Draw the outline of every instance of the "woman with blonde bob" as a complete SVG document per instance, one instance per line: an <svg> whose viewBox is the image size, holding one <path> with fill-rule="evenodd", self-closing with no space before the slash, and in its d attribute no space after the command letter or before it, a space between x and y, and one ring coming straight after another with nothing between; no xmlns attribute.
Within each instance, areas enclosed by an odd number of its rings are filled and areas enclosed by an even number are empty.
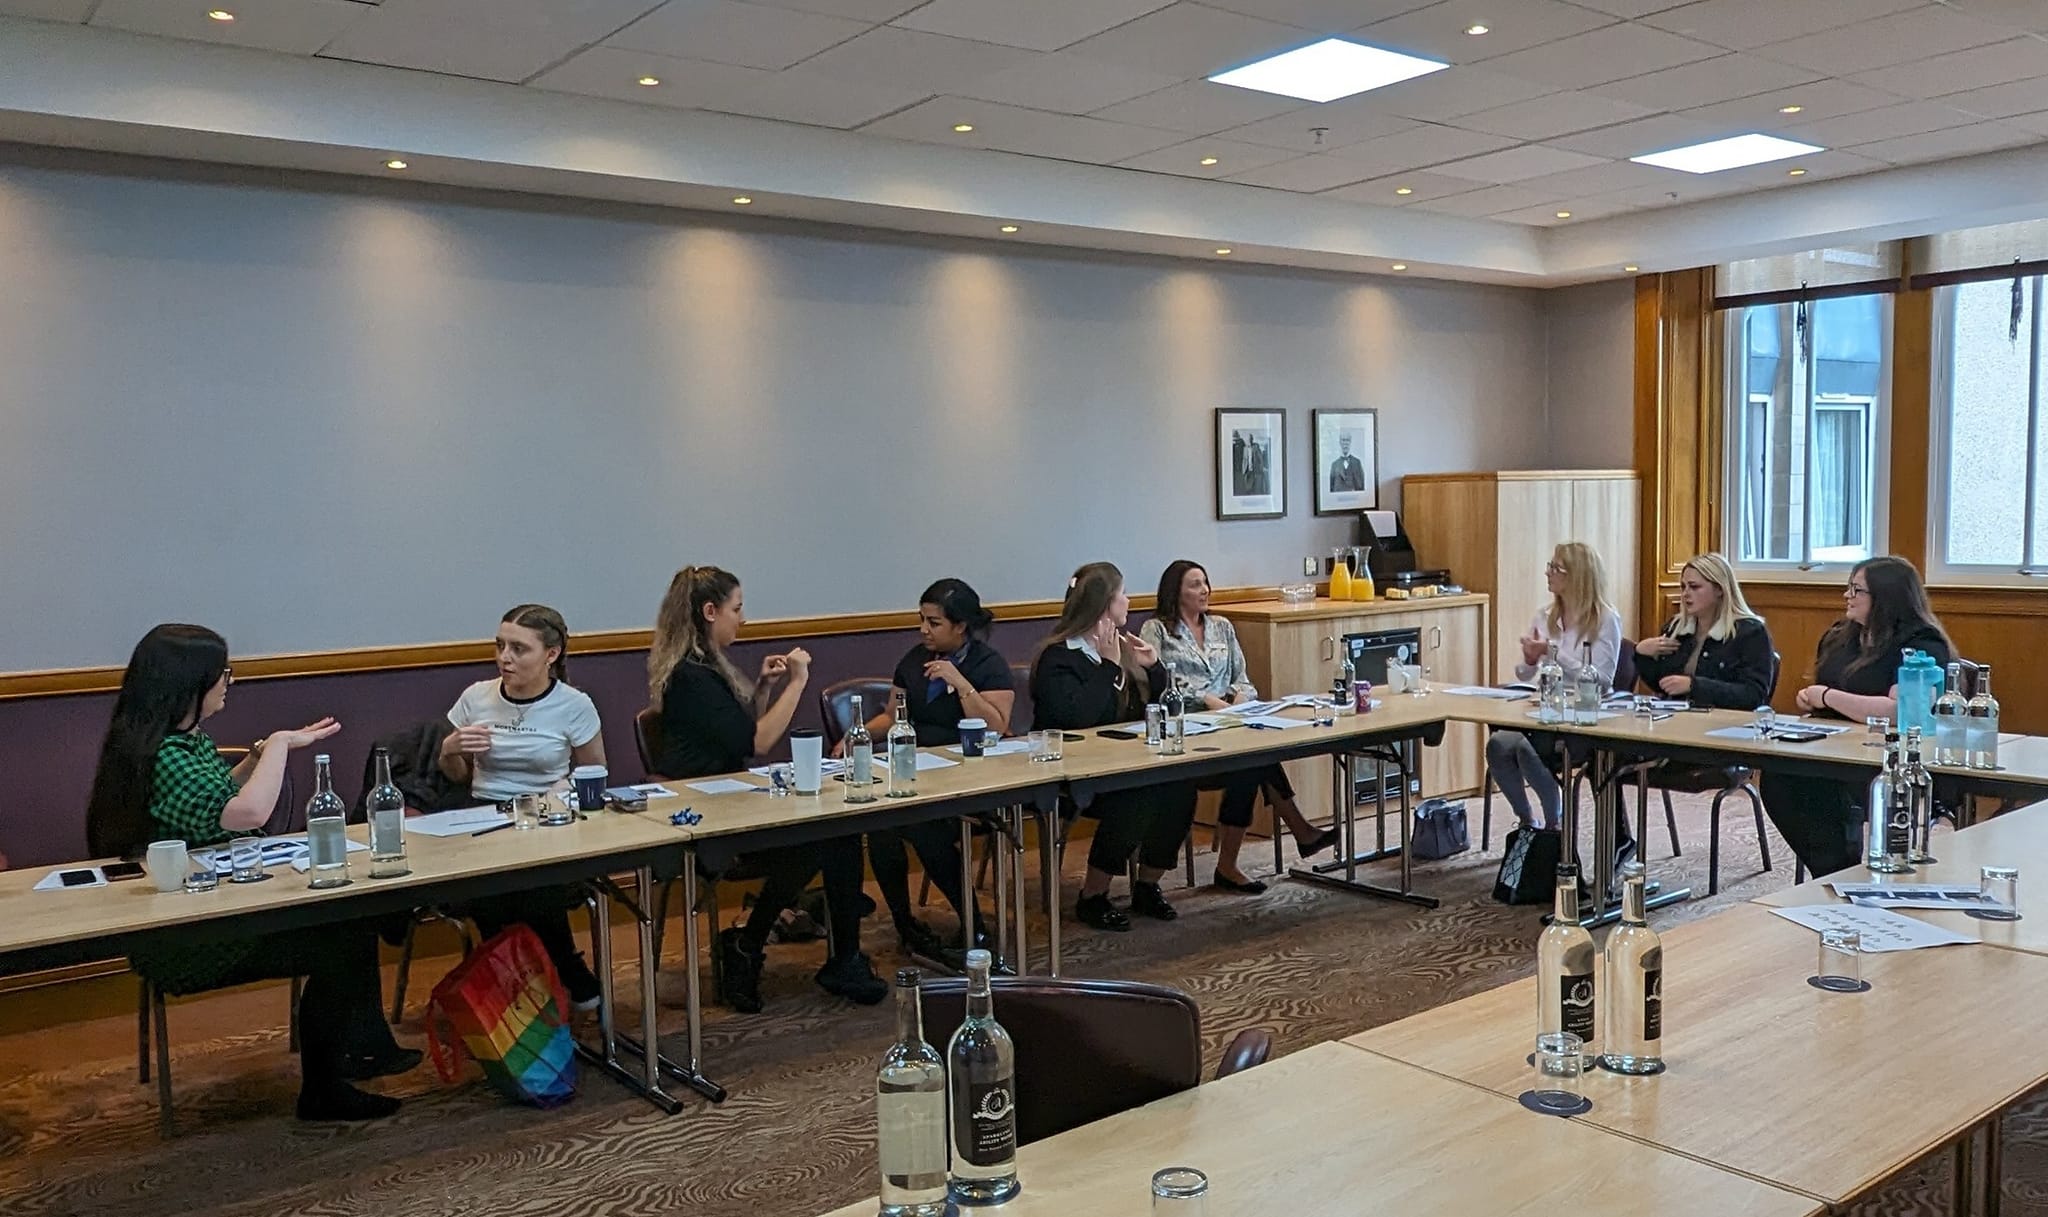
<svg viewBox="0 0 2048 1217"><path fill-rule="evenodd" d="M1636 644L1637 677L1646 686L1666 697L1687 699L1699 707L1750 710L1769 703L1775 681L1773 644L1763 619L1749 607L1729 561L1718 553L1704 553L1690 560L1681 571L1679 611L1659 634Z"/></svg>
<svg viewBox="0 0 2048 1217"><path fill-rule="evenodd" d="M1622 619L1606 593L1604 565L1598 553L1585 543L1573 541L1558 545L1544 570L1552 601L1535 615L1530 631L1519 639L1520 660L1515 669L1518 680L1532 680L1538 664L1553 647L1567 680L1575 682L1585 666L1585 644L1591 643L1591 665L1604 686L1612 686L1622 645ZM1489 773L1524 827L1558 826L1560 785L1527 734L1511 731L1498 731L1489 739L1486 750ZM1542 822L1537 821L1527 795L1533 790L1542 807Z"/></svg>

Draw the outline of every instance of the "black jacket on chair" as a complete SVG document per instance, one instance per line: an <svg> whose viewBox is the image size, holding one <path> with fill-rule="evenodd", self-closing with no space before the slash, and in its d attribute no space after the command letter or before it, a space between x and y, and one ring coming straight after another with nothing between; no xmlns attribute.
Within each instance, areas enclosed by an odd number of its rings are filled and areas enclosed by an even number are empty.
<svg viewBox="0 0 2048 1217"><path fill-rule="evenodd" d="M403 792L407 808L426 813L465 808L474 805L467 783L450 779L440 768L438 758L439 748L454 728L445 717L413 725L378 737L365 761L362 788L355 809L359 818L365 809L368 794L375 782L375 747L386 748L391 758L393 783Z"/></svg>
<svg viewBox="0 0 2048 1217"><path fill-rule="evenodd" d="M1768 630L1760 619L1740 618L1728 639L1705 639L1694 672L1690 698L1694 705L1713 708L1752 710L1769 702L1774 681L1773 646ZM1653 657L1638 653L1635 657L1639 683L1652 692L1660 694L1659 681L1669 675L1684 675L1695 637L1678 636L1679 649L1667 656Z"/></svg>

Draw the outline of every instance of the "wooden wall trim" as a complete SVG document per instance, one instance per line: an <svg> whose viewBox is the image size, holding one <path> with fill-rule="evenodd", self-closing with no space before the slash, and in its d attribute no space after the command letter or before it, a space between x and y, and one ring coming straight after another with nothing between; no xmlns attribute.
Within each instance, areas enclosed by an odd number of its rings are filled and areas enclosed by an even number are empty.
<svg viewBox="0 0 2048 1217"><path fill-rule="evenodd" d="M1638 278L1635 317L1635 458L1642 487L1639 606L1641 622L1661 621L1665 615L1660 587L1673 581L1686 559L1718 545L1721 490L1721 413L1715 389L1718 364L1711 267Z"/></svg>
<svg viewBox="0 0 2048 1217"><path fill-rule="evenodd" d="M340 674L425 668L488 662L494 655L489 639L237 657L233 658L237 682ZM894 611L781 618L750 622L741 630L741 641L825 637L916 628L918 617L914 611ZM0 700L106 692L118 690L123 667L95 667L0 673ZM651 644L651 630L618 630L573 634L571 650L577 656L646 650ZM998 621L1051 620L1058 616L1062 602L1045 600L988 604ZM1219 605L1272 598L1276 593L1272 587L1215 588L1211 602ZM1156 598L1150 593L1130 597L1133 611L1150 610Z"/></svg>
<svg viewBox="0 0 2048 1217"><path fill-rule="evenodd" d="M1894 298L1892 356L1889 401L1889 486L1888 547L1891 553L1905 558L1922 571L1928 570L1933 338L1933 290L1904 291Z"/></svg>

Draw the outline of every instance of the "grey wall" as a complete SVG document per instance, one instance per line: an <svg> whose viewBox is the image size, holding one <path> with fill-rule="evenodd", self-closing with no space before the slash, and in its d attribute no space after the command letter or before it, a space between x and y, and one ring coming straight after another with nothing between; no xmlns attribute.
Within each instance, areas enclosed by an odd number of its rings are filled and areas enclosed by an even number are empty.
<svg viewBox="0 0 2048 1217"><path fill-rule="evenodd" d="M1347 538L1349 522L1312 517L1305 453L1311 407L1378 407L1383 502L1407 472L1526 466L1547 461L1544 386L1563 352L1576 384L1609 380L1592 332L1560 345L1539 292L899 240L665 213L412 191L15 156L0 169L0 671L118 663L149 624L175 618L214 624L241 654L485 637L504 607L533 598L558 604L577 630L646 627L669 574L684 562L718 562L742 573L754 617L902 608L932 576L957 573L994 600L1054 598L1078 561L1111 557L1145 588L1168 559L1199 555L1219 585L1272 583L1299 572L1300 556ZM1212 409L1285 407L1293 456L1285 521L1224 523L1212 518Z"/></svg>
<svg viewBox="0 0 2048 1217"><path fill-rule="evenodd" d="M1625 468L1633 466L1633 365L1634 281L1623 279L1543 292L1548 366L1547 394L1550 444L1548 462L1555 468Z"/></svg>

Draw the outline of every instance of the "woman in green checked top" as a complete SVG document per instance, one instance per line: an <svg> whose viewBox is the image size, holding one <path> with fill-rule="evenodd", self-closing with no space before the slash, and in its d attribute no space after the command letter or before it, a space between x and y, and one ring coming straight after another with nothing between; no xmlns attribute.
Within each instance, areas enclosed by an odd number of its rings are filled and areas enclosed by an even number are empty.
<svg viewBox="0 0 2048 1217"><path fill-rule="evenodd" d="M262 829L279 799L288 753L328 738L341 728L332 718L259 740L242 764L230 768L200 724L223 707L232 678L224 639L205 627L170 624L155 627L137 644L122 680L86 812L89 847L95 856L138 856L155 840L179 839L194 847L219 845L235 833ZM366 922L228 939L137 942L129 955L135 970L169 994L189 993L265 979L307 977L300 1006L302 1087L296 1108L301 1119L358 1120L390 1115L399 1100L358 1090L349 1082L396 1074L417 1067L421 1053L399 1047L382 1017L376 931ZM207 899L202 895L158 899Z"/></svg>

